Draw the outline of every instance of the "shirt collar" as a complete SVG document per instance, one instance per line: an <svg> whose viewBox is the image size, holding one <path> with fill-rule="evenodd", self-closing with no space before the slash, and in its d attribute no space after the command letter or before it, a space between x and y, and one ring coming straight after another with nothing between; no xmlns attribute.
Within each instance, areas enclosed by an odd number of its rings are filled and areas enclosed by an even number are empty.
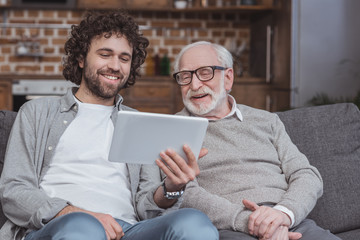
<svg viewBox="0 0 360 240"><path fill-rule="evenodd" d="M235 114L236 117L241 121L243 121L243 117L241 112L239 108L237 106L236 101L234 97L228 94L228 100L231 105L231 109L230 113L226 116L223 118L227 118L233 116Z"/></svg>
<svg viewBox="0 0 360 240"><path fill-rule="evenodd" d="M71 87L73 88L69 89L67 93L63 97L61 101L61 112L68 111L73 108L76 112L77 110L77 104L74 98L74 96L78 89L78 87ZM115 98L115 106L119 112L121 108L121 104L123 101L123 99L121 95L119 94L117 94Z"/></svg>

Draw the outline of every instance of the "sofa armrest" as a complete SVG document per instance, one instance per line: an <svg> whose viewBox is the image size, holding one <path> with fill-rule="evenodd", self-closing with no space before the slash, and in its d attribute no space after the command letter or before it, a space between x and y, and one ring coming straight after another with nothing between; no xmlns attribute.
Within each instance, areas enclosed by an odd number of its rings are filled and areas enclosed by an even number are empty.
<svg viewBox="0 0 360 240"><path fill-rule="evenodd" d="M296 144L300 151L306 155L313 166L317 167L322 176L324 183L324 193L308 217L316 221L318 225L335 233L343 232L354 229L360 229L360 204L358 203L360 191L360 112L356 105L349 103L338 104L301 108L279 113L278 114L285 125L286 129L292 140Z"/></svg>
<svg viewBox="0 0 360 240"><path fill-rule="evenodd" d="M5 110L1 110L0 113L0 177L2 172L7 143L10 132L17 113L15 112ZM6 218L3 213L2 210L1 203L0 205L0 227L3 225L6 220Z"/></svg>

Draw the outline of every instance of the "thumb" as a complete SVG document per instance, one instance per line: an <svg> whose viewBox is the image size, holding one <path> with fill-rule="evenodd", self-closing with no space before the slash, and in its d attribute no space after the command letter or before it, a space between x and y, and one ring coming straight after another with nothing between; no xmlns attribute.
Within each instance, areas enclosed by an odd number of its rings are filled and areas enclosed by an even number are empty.
<svg viewBox="0 0 360 240"><path fill-rule="evenodd" d="M256 204L256 203L246 199L243 199L242 202L246 208L252 211L254 211L260 207Z"/></svg>
<svg viewBox="0 0 360 240"><path fill-rule="evenodd" d="M302 236L302 234L297 232L289 232L288 234L289 240L297 240L301 238Z"/></svg>
<svg viewBox="0 0 360 240"><path fill-rule="evenodd" d="M200 151L199 157L197 158L201 158L205 156L206 154L207 156L208 150L209 149L204 148L203 147Z"/></svg>

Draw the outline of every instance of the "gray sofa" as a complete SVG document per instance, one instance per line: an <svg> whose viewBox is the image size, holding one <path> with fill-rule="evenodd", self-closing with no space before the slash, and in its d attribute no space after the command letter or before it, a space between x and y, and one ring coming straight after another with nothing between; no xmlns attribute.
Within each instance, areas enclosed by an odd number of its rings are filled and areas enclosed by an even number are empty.
<svg viewBox="0 0 360 240"><path fill-rule="evenodd" d="M324 182L324 193L311 213L309 217L313 219L322 227L328 229L344 240L353 240L360 239L360 110L353 104L342 103L344 104L337 104L313 107L301 108L278 113L284 123L289 134L293 141L304 154L306 154L312 164L317 167L322 175ZM3 160L8 136L16 113L8 111L0 111L0 173L2 170ZM0 211L0 226L3 224L6 218Z"/></svg>

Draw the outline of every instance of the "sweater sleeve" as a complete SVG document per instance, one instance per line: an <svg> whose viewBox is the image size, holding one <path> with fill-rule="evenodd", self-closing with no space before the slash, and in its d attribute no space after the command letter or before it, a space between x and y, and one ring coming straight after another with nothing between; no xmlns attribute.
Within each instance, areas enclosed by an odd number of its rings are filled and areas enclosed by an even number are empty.
<svg viewBox="0 0 360 240"><path fill-rule="evenodd" d="M162 180L163 178L160 171L159 167L156 165L142 165L140 174L140 178L139 187L136 196L136 206L138 214L141 220L153 218L157 216L162 215L179 208L182 200L182 198L178 199L178 200L172 207L165 209L158 207L154 200L154 194L158 187L162 185L163 181Z"/></svg>
<svg viewBox="0 0 360 240"><path fill-rule="evenodd" d="M199 186L196 180L188 183L185 192L183 201L181 205L182 208L194 208L204 212L218 229L224 229L244 232L248 232L247 224L249 215L251 214L251 211L244 208L243 204L235 204L224 198L214 194L210 193L203 188Z"/></svg>
<svg viewBox="0 0 360 240"><path fill-rule="evenodd" d="M273 127L274 139L274 144L276 148L281 162L281 167L289 186L286 192L278 204L286 207L294 213L295 217L295 221L294 226L298 225L301 221L305 219L306 217L314 207L318 198L322 195L323 187L322 179L317 169L311 165L305 155L301 153L292 141L287 133L283 124L277 114Z"/></svg>
<svg viewBox="0 0 360 240"><path fill-rule="evenodd" d="M9 139L6 152L3 171L1 176L0 187L0 191L1 201L4 213L10 221L17 225L25 228L36 229L40 228L49 221L62 209L68 204L65 200L57 198L51 198L44 193L39 187L39 174L37 170L37 163L36 159L38 153L45 149L37 149L36 139L35 120L31 115L35 110L27 108L20 110L14 123Z"/></svg>

